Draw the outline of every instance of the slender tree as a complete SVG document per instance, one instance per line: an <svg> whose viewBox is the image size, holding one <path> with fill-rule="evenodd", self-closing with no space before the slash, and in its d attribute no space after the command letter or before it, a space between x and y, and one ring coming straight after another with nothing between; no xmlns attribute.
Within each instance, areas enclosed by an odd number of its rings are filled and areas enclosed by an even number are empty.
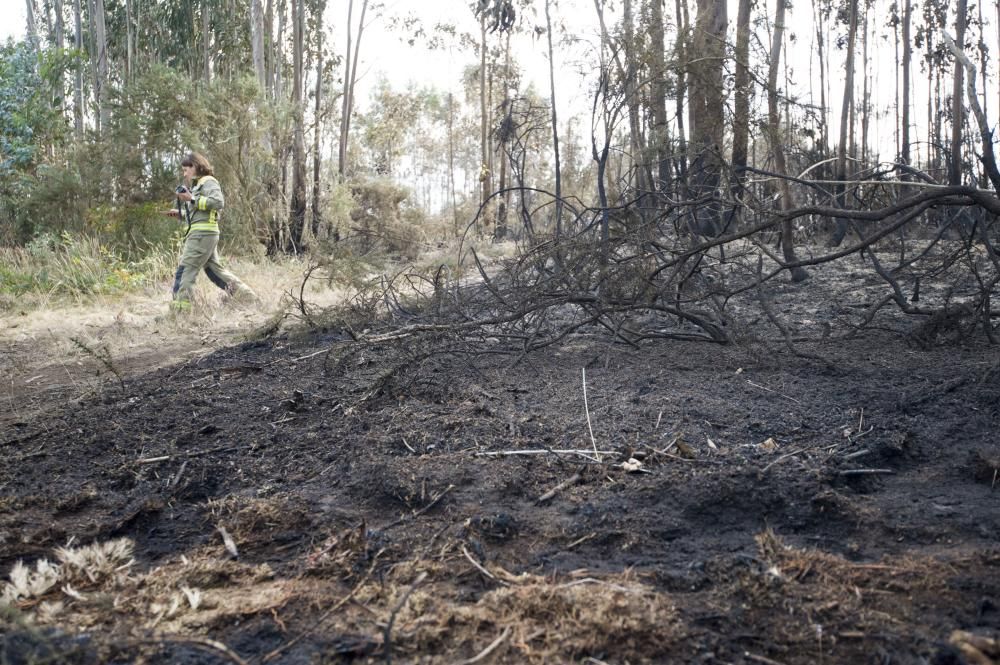
<svg viewBox="0 0 1000 665"><path fill-rule="evenodd" d="M663 0L649 0L651 68L650 110L652 118L652 142L657 161L656 178L652 188L656 192L662 192L670 179L670 169L668 138L668 125L666 107L667 86L665 58L665 30L663 12Z"/></svg>
<svg viewBox="0 0 1000 665"><path fill-rule="evenodd" d="M33 0L25 0L26 4L26 36L33 49L37 51L41 48L36 24L35 9Z"/></svg>
<svg viewBox="0 0 1000 665"><path fill-rule="evenodd" d="M361 41L365 25L365 17L368 6L368 0L363 0L358 25L356 41L354 41L352 53L352 17L354 0L349 0L347 21L348 27L343 95L342 102L338 157L338 173L342 179L346 176L348 146L354 102L354 92L360 55Z"/></svg>
<svg viewBox="0 0 1000 665"><path fill-rule="evenodd" d="M732 164L734 172L735 184L743 183L745 177L744 169L747 166L751 92L749 62L749 49L751 0L739 0L736 33L733 134Z"/></svg>
<svg viewBox="0 0 1000 665"><path fill-rule="evenodd" d="M911 41L912 5L911 0L904 0L904 7L902 21L902 85L901 108L900 143L900 153L899 158L900 162L907 165L911 164L910 149L910 111L911 103L910 99L911 91L910 81L911 69L912 45ZM910 173L904 173L903 177L908 178Z"/></svg>
<svg viewBox="0 0 1000 665"><path fill-rule="evenodd" d="M698 0L698 13L687 65L689 76L689 117L690 123L689 152L692 156L690 185L695 196L710 199L716 197L721 180L724 122L724 99L723 76L725 57L725 37L728 22L726 0ZM711 202L696 209L698 232L713 235L721 232L721 207Z"/></svg>
<svg viewBox="0 0 1000 665"><path fill-rule="evenodd" d="M960 61L956 58L954 69L952 96L952 132L950 144L949 173L949 185L960 185L962 181L962 139L965 117L963 103L965 69ZM959 49L964 50L967 24L967 0L957 0L956 7L956 43Z"/></svg>
<svg viewBox="0 0 1000 665"><path fill-rule="evenodd" d="M549 61L550 105L550 113L554 162L555 195L556 199L555 212L555 236L557 243L560 239L562 234L562 212L563 208L562 193L562 184L559 137L557 117L556 89L555 78L555 53L553 45L553 30L551 16L551 0L545 0L545 12L547 35L547 42Z"/></svg>
<svg viewBox="0 0 1000 665"><path fill-rule="evenodd" d="M687 153L685 119L685 103L688 79L685 66L682 64L687 62L687 43L689 36L689 21L687 5L687 0L675 0L675 8L677 24L677 33L675 45L675 60L682 65L676 67L675 117L677 125L679 158L677 162L679 178L683 183L687 184Z"/></svg>
<svg viewBox="0 0 1000 665"><path fill-rule="evenodd" d="M311 226L313 237L318 237L322 223L321 188L321 149L322 124L321 104L323 87L324 67L323 34L323 16L327 0L319 0L315 9L316 17L316 45L315 50L316 80L315 85L313 141L312 206Z"/></svg>
<svg viewBox="0 0 1000 665"><path fill-rule="evenodd" d="M848 128L850 123L854 88L854 58L858 18L858 0L849 0L848 11L849 24L845 70L844 89L840 122L840 128L837 157L836 187L838 206L842 208L846 206L847 153L848 149ZM847 233L847 219L838 218L835 231L831 241L832 246L840 246Z"/></svg>
<svg viewBox="0 0 1000 665"><path fill-rule="evenodd" d="M250 0L250 26L252 59L257 80L262 90L266 90L266 80L264 32L264 18L261 0Z"/></svg>
<svg viewBox="0 0 1000 665"><path fill-rule="evenodd" d="M78 138L82 137L84 127L83 100L83 65L79 59L74 68L74 129ZM81 0L73 0L74 26L74 48L78 54L83 53L82 15Z"/></svg>
<svg viewBox="0 0 1000 665"><path fill-rule="evenodd" d="M787 176L787 168L780 124L779 97L777 87L778 72L785 27L786 0L776 0L775 18L770 51L767 88L769 141L775 170L779 177L780 203L781 210L789 210L795 207L791 189ZM782 224L781 242L784 260L788 265L798 262L794 250L793 228L791 220L785 220ZM808 274L801 266L791 269L792 282L799 282L808 278Z"/></svg>
<svg viewBox="0 0 1000 665"><path fill-rule="evenodd" d="M303 251L303 235L305 223L306 203L304 127L303 91L304 75L303 65L305 36L304 5L306 0L292 0L293 46L293 81L292 100L294 120L292 155L292 191L289 224L291 245L288 249L296 253Z"/></svg>

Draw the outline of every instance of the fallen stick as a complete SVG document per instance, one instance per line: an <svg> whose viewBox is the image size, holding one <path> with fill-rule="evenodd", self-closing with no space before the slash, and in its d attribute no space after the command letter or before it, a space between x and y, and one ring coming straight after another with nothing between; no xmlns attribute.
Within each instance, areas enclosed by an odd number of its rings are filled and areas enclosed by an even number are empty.
<svg viewBox="0 0 1000 665"><path fill-rule="evenodd" d="M574 474L543 494L538 498L536 503L541 504L551 499L561 491L577 483L581 478L580 473L574 473Z"/></svg>
<svg viewBox="0 0 1000 665"><path fill-rule="evenodd" d="M228 532L222 525L218 525L216 528L222 537L225 548L229 554L234 559L239 559L239 552L234 540Z"/></svg>
<svg viewBox="0 0 1000 665"><path fill-rule="evenodd" d="M594 460L592 456L595 451L575 449L527 449L525 450L515 450L488 452L478 452L475 456L482 456L495 457L525 455L562 454L571 454L584 456ZM599 454L614 455L616 451L596 451Z"/></svg>
<svg viewBox="0 0 1000 665"><path fill-rule="evenodd" d="M178 484L182 475L185 470L189 460L184 460L176 474L173 478L170 483L170 487L176 487Z"/></svg>
<svg viewBox="0 0 1000 665"><path fill-rule="evenodd" d="M753 382L754 381L747 380L747 383L751 385L758 388L775 394L785 398L798 404L802 404L803 403L796 399L784 394Z"/></svg>
<svg viewBox="0 0 1000 665"><path fill-rule="evenodd" d="M181 458L185 457L190 458L196 457L217 452L226 452L239 449L239 446L223 446L199 451L194 451L178 455L169 455L146 458L141 458L136 460L136 464L149 464L162 462L177 458Z"/></svg>
<svg viewBox="0 0 1000 665"><path fill-rule="evenodd" d="M760 473L762 474L768 471L771 467L787 458L794 456L812 449L809 447L806 448L802 448L785 454L779 457L770 463L762 469Z"/></svg>
<svg viewBox="0 0 1000 665"><path fill-rule="evenodd" d="M392 648L391 637L391 631L397 615L405 605L412 594L416 589L427 577L427 572L423 571L418 576L391 612L387 623L384 630L384 638L383 643L385 660L387 665L391 665Z"/></svg>
<svg viewBox="0 0 1000 665"><path fill-rule="evenodd" d="M293 646L321 625L325 620L346 603L350 601L368 580L374 570L379 558L385 551L384 547L376 553L368 570L364 576L354 587L351 592L326 611L308 628L298 635L287 642L271 651L262 658L261 663L267 663L276 658Z"/></svg>
<svg viewBox="0 0 1000 665"><path fill-rule="evenodd" d="M135 644L143 644L160 646L168 644L175 645L185 645L206 650L221 656L238 665L249 665L247 661L242 658L223 643L208 638L193 636L182 637L180 636L164 636L157 638L140 640Z"/></svg>
<svg viewBox="0 0 1000 665"><path fill-rule="evenodd" d="M887 474L893 474L896 472L890 469L874 468L872 469L857 469L845 470L838 472L838 475L843 476L872 475Z"/></svg>
<svg viewBox="0 0 1000 665"><path fill-rule="evenodd" d="M863 449L843 456L843 460L848 460L855 459L869 454L872 452L868 449Z"/></svg>
<svg viewBox="0 0 1000 665"><path fill-rule="evenodd" d="M384 531L397 526L403 523L408 519L416 518L433 508L437 503L456 486L451 483L447 488L442 491L436 496L426 505L420 509L408 515L401 517L393 522L376 530Z"/></svg>
<svg viewBox="0 0 1000 665"><path fill-rule="evenodd" d="M759 663L763 665L784 665L781 661L777 661L766 657L757 655L749 652L744 652L744 657L752 661Z"/></svg>
<svg viewBox="0 0 1000 665"><path fill-rule="evenodd" d="M586 418L590 438L592 442L594 455L600 463L600 455L597 449L597 446L592 427L587 396L586 375L585 366L582 370L582 378L583 394Z"/></svg>
<svg viewBox="0 0 1000 665"><path fill-rule="evenodd" d="M472 665L486 658L501 644L507 639L512 629L509 626L504 628L504 629L500 636L489 645L481 652L477 655L469 659L460 661L455 665Z"/></svg>
<svg viewBox="0 0 1000 665"><path fill-rule="evenodd" d="M462 550L463 554L476 569L488 578L492 580L497 581L502 585L507 586L506 582L497 579L495 575L490 572L473 558L464 545L462 545Z"/></svg>

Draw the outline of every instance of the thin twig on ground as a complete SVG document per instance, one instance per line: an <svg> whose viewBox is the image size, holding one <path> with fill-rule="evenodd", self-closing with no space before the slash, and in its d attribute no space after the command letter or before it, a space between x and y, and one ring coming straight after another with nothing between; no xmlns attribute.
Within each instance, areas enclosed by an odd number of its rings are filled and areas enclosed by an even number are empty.
<svg viewBox="0 0 1000 665"><path fill-rule="evenodd" d="M190 636L161 636L161 637L150 639L139 640L138 644L148 644L160 646L165 645L183 645L190 646L214 653L223 656L230 661L239 665L249 665L249 663L221 642L204 637Z"/></svg>
<svg viewBox="0 0 1000 665"><path fill-rule="evenodd" d="M455 665L472 665L485 659L510 636L511 629L509 626L504 628L500 636L489 645L481 652L472 658L460 661Z"/></svg>
<svg viewBox="0 0 1000 665"><path fill-rule="evenodd" d="M542 495L537 499L536 503L541 504L551 499L561 491L577 483L581 479L581 475L578 471Z"/></svg>
<svg viewBox="0 0 1000 665"><path fill-rule="evenodd" d="M321 625L330 616L341 607L351 600L369 579L374 570L379 558L385 551L384 547L374 555L372 562L364 576L362 578L347 595L327 610L308 628L292 639L273 650L264 656L259 662L266 663L276 658L289 649Z"/></svg>
<svg viewBox="0 0 1000 665"><path fill-rule="evenodd" d="M592 427L587 396L586 373L586 369L582 367L582 376L583 394L586 419L589 433L593 446L594 457L600 462L600 455L598 451Z"/></svg>
<svg viewBox="0 0 1000 665"><path fill-rule="evenodd" d="M391 612L383 632L384 638L383 645L385 660L387 665L391 665L392 659L392 654L391 633L393 625L398 614L405 605L409 598L416 589L427 577L427 572L423 571L417 577Z"/></svg>

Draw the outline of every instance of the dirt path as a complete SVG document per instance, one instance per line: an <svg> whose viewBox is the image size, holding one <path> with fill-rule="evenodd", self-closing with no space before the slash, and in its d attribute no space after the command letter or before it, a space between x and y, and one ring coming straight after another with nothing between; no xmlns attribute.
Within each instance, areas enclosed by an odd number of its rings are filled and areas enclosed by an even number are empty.
<svg viewBox="0 0 1000 665"><path fill-rule="evenodd" d="M125 389L105 373L84 399L66 400L68 362L14 365L35 398L11 397L21 413L0 438L0 572L9 573L20 559L31 565L37 589L13 595L17 611L0 640L0 664L56 656L64 662L392 662L960 663L975 650L984 658L1000 658L1000 565L996 434L1000 419L1000 352L978 340L918 350L895 333L872 331L856 338L801 343L798 349L824 359L802 358L780 347L652 341L635 350L584 332L536 354L438 354L399 373L386 373L407 351L406 344L377 346L336 363L347 343L335 331L228 346L242 320L219 322L206 337L158 329L151 314L135 325L110 318L83 324L112 348L129 350ZM15 343L26 354L44 334L38 326ZM57 574L38 566L41 558L64 561ZM25 618L60 631L32 633Z"/></svg>

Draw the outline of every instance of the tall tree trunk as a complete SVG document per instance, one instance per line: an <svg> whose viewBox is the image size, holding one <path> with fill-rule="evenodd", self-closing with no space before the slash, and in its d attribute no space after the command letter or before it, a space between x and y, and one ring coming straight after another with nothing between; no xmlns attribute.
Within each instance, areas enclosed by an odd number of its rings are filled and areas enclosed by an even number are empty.
<svg viewBox="0 0 1000 665"><path fill-rule="evenodd" d="M126 0L125 4L126 16L126 42L125 65L125 82L130 83L133 79L135 64L135 54L134 15L134 0Z"/></svg>
<svg viewBox="0 0 1000 665"><path fill-rule="evenodd" d="M264 15L263 43L264 55L265 82L264 86L266 93L266 97L270 99L274 99L274 72L277 59L279 55L275 46L273 33L274 23L274 0L266 0Z"/></svg>
<svg viewBox="0 0 1000 665"><path fill-rule="evenodd" d="M555 239L558 243L562 234L562 215L563 205L561 191L561 173L560 152L557 116L554 55L551 14L550 8L551 0L545 0L545 12L547 32L547 41L549 60L550 108L551 127L553 142L555 190L556 203L555 208Z"/></svg>
<svg viewBox="0 0 1000 665"><path fill-rule="evenodd" d="M662 0L650 0L650 28L652 71L651 99L650 103L652 118L652 142L657 161L656 178L652 188L656 192L663 192L670 179L670 168L666 106L666 96L665 33Z"/></svg>
<svg viewBox="0 0 1000 665"><path fill-rule="evenodd" d="M78 139L82 137L83 131L83 66L82 61L78 60L75 65L74 70L74 130ZM73 0L74 22L74 47L78 54L82 54L83 50L82 21L82 13L81 0Z"/></svg>
<svg viewBox="0 0 1000 665"><path fill-rule="evenodd" d="M785 26L785 8L786 0L777 0L769 61L767 94L768 98L769 141L776 171L779 177L780 204L781 210L788 210L795 207L790 186L787 177L787 169L780 123L779 101L777 89L778 72ZM785 263L793 264L798 261L794 251L793 227L791 220L785 220L782 224L781 244ZM791 268L791 277L793 282L799 282L808 278L808 273L801 267Z"/></svg>
<svg viewBox="0 0 1000 665"><path fill-rule="evenodd" d="M298 253L303 251L303 237L305 222L306 202L304 128L303 80L304 24L304 0L292 0L293 51L293 83L292 100L294 120L292 156L292 190L289 226L290 230L291 251Z"/></svg>
<svg viewBox="0 0 1000 665"><path fill-rule="evenodd" d="M962 181L962 139L965 115L963 106L964 80L965 71L962 63L956 59L954 70L952 97L952 130L950 146L949 173L949 184L958 186ZM956 9L956 37L955 41L959 49L964 50L967 21L967 0L957 0Z"/></svg>
<svg viewBox="0 0 1000 665"><path fill-rule="evenodd" d="M65 30L63 16L63 0L53 0L54 18L53 29L54 47L60 51L65 50ZM65 110L65 77L64 73L60 73L58 91L58 98L57 103L61 115Z"/></svg>
<svg viewBox="0 0 1000 665"><path fill-rule="evenodd" d="M447 101L447 131L448 153L448 177L450 201L450 206L452 210L454 233L455 237L458 237L460 233L455 180L455 148L454 119L455 115L454 108L455 104L453 95L449 90Z"/></svg>
<svg viewBox="0 0 1000 665"><path fill-rule="evenodd" d="M211 80L211 41L210 18L209 8L206 3L202 3L200 11L201 15L202 23L201 29L203 42L203 78L206 83Z"/></svg>
<svg viewBox="0 0 1000 665"><path fill-rule="evenodd" d="M868 162L868 135L870 119L870 84L871 74L869 68L869 59L868 55L869 37L868 31L869 23L869 5L866 1L863 24L862 64L863 79L861 113L861 156L862 164L866 166Z"/></svg>
<svg viewBox="0 0 1000 665"><path fill-rule="evenodd" d="M750 30L751 0L739 0L736 32L734 106L732 163L734 174L734 185L736 189L740 188L745 179L745 169L747 165L751 93L749 63L749 36Z"/></svg>
<svg viewBox="0 0 1000 665"><path fill-rule="evenodd" d="M261 0L250 0L250 21L252 58L255 72L261 90L266 90L266 74L264 50L264 21Z"/></svg>
<svg viewBox="0 0 1000 665"><path fill-rule="evenodd" d="M321 110L323 71L324 60L323 55L323 34L322 17L325 9L326 1L321 0L316 9L318 16L316 35L316 74L313 139L313 155L312 212L311 225L313 237L318 238L322 222L321 191L321 152L320 148L322 131Z"/></svg>
<svg viewBox="0 0 1000 665"><path fill-rule="evenodd" d="M507 217L509 208L510 194L508 187L508 154L509 136L500 136L498 142L500 164L499 171L498 189L501 193L494 226L494 239L498 241L505 239L507 231ZM505 31L503 80L504 98L502 105L505 114L510 115L513 111L510 93L513 84L511 80L511 47L510 43L511 31Z"/></svg>
<svg viewBox="0 0 1000 665"><path fill-rule="evenodd" d="M93 32L93 46L92 60L94 67L94 76L95 84L94 91L97 115L96 131L99 137L106 131L110 115L110 110L107 103L107 87L109 69L105 20L104 0L89 0L89 7L91 11L91 25Z"/></svg>
<svg viewBox="0 0 1000 665"><path fill-rule="evenodd" d="M846 207L847 154L848 144L848 129L852 115L851 111L854 91L854 57L858 19L858 0L849 0L849 25L845 72L844 90L840 124L840 128L837 159L836 188L838 206L842 208ZM839 246L843 241L848 231L848 221L843 218L838 218L831 242L831 246Z"/></svg>
<svg viewBox="0 0 1000 665"><path fill-rule="evenodd" d="M686 187L688 178L687 169L687 147L685 123L685 102L688 81L686 73L687 57L687 43L690 26L687 7L687 0L675 0L675 8L678 27L675 47L677 64L676 71L676 78L675 113L678 130L678 150L679 156L678 163L680 180Z"/></svg>
<svg viewBox="0 0 1000 665"><path fill-rule="evenodd" d="M632 0L624 0L623 7L624 46L625 57L624 86L626 102L628 108L631 160L635 175L635 186L642 202L650 190L646 176L647 163L644 154L643 128L641 122L637 59L632 6ZM645 207L646 203L641 203L639 207Z"/></svg>
<svg viewBox="0 0 1000 665"><path fill-rule="evenodd" d="M698 0L698 13L688 62L689 82L689 117L691 128L689 150L692 156L691 171L692 192L696 198L705 197L711 202L697 209L697 231L702 234L715 235L721 232L721 206L711 200L717 196L721 178L724 123L723 78L727 16L726 0Z"/></svg>
<svg viewBox="0 0 1000 665"><path fill-rule="evenodd" d="M363 0L356 40L353 46L353 55L351 50L352 46L352 28L351 19L354 1L350 0L348 8L348 27L347 46L345 62L345 74L338 156L338 173L342 180L346 175L347 160L351 119L353 111L354 91L360 54L360 47L368 1Z"/></svg>
<svg viewBox="0 0 1000 665"><path fill-rule="evenodd" d="M26 33L27 39L33 50L37 53L40 49L40 44L35 15L35 9L33 0L25 0L26 4Z"/></svg>
<svg viewBox="0 0 1000 665"><path fill-rule="evenodd" d="M480 205L484 206L492 190L491 177L489 166L489 149L488 130L489 124L487 80L487 50L486 14L482 13L480 17L480 63L479 76L480 110L480 151L481 163L479 180L480 184ZM487 213L484 207L483 213Z"/></svg>
<svg viewBox="0 0 1000 665"><path fill-rule="evenodd" d="M63 13L63 0L53 0L53 9L55 14L53 27L54 29L54 46L60 50L65 48L65 33Z"/></svg>
<svg viewBox="0 0 1000 665"><path fill-rule="evenodd" d="M909 165L911 160L910 155L910 97L911 91L910 82L912 47L910 36L912 17L912 9L911 0L904 0L904 8L902 24L902 87L900 141L900 152L899 159L901 163ZM908 178L909 174L904 171L903 178Z"/></svg>
<svg viewBox="0 0 1000 665"><path fill-rule="evenodd" d="M273 67L274 83L273 89L274 95L274 99L279 100L283 98L284 94L283 88L284 84L282 72L284 63L283 58L283 46L286 27L287 13L286 9L287 5L286 0L278 0L278 30L275 42L276 47L272 50L275 58Z"/></svg>

